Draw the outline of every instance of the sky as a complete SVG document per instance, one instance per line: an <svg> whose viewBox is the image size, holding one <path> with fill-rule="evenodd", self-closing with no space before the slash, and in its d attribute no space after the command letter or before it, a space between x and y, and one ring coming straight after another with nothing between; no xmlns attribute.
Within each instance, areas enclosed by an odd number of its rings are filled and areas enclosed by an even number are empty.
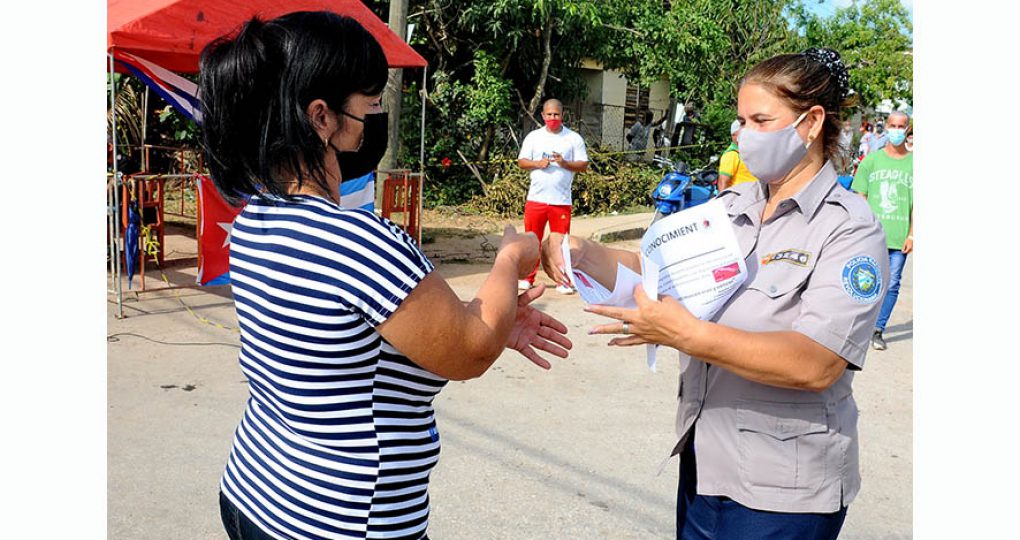
<svg viewBox="0 0 1020 540"><path fill-rule="evenodd" d="M832 15L839 8L849 7L852 4L852 0L805 0L805 4L814 12L819 15L826 16ZM908 11L913 19L913 0L900 0L901 2Z"/></svg>

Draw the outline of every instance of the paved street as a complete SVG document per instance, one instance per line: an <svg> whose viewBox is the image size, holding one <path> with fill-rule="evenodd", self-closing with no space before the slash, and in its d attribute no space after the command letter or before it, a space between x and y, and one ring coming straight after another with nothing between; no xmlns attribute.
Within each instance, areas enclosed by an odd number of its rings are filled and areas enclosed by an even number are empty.
<svg viewBox="0 0 1020 540"><path fill-rule="evenodd" d="M582 311L580 298L549 292L539 305L568 324L575 346L572 356L545 372L509 351L482 378L468 382L451 382L434 403L444 448L431 482L432 512L430 536L437 539L524 538L673 538L677 460L656 474L672 445L677 375L676 355L660 350L657 374L645 367L643 348L608 349L605 337L587 337L585 330L599 319ZM248 391L237 362L237 333L200 322L184 305L209 321L234 326L233 304L226 288L145 294L125 304L126 319L116 320L112 303L108 310L108 401L108 522L110 539L224 539L217 508L218 483ZM871 352L854 385L860 412L863 491L850 508L842 540L912 538L912 264L908 261L899 304L887 332L889 351ZM438 268L462 298L470 298L484 277L485 265L445 264ZM193 281L192 269L170 269L168 275L175 283Z"/></svg>

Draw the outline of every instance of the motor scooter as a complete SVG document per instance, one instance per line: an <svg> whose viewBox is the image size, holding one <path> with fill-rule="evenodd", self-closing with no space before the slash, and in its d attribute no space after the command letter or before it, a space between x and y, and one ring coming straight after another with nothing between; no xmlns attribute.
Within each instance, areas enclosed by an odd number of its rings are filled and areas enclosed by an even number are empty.
<svg viewBox="0 0 1020 540"><path fill-rule="evenodd" d="M718 194L717 183L719 174L712 166L718 160L718 156L712 156L706 166L690 172L686 163L681 161L673 161L665 157L656 155L652 162L667 171L651 194L655 207L655 214L652 219L652 223L664 217L681 210L702 204L710 200Z"/></svg>

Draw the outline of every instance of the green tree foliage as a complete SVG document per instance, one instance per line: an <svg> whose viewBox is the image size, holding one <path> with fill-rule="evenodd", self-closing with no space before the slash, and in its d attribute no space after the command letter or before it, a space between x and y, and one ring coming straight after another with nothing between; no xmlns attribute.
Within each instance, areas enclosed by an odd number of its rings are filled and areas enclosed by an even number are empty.
<svg viewBox="0 0 1020 540"><path fill-rule="evenodd" d="M107 129L108 137L112 132L112 127L116 124L116 141L121 153L129 152L133 148L140 146L142 138L142 127L144 86L135 78L119 74L112 74L112 80L108 74L108 84L112 83L115 94L115 105L113 110L110 109L109 98L107 102Z"/></svg>
<svg viewBox="0 0 1020 540"><path fill-rule="evenodd" d="M660 0L611 0L603 4L611 23L606 24L600 37L598 53L605 66L623 72L630 80L647 86L663 79L670 81L672 96L682 99L704 99L711 91L716 68L722 60L722 53L729 39L716 20L716 15L706 7L710 2L695 1L674 3L666 8Z"/></svg>
<svg viewBox="0 0 1020 540"><path fill-rule="evenodd" d="M672 96L681 103L693 105L697 112L703 142L714 142L721 148L728 144L729 134L728 128L734 117L737 87L743 74L758 61L778 53L796 50L797 38L789 19L790 0L691 0L665 3L654 0L611 0L605 4L613 17L603 36L599 53L607 66L621 71L631 80L646 86L663 79L669 82ZM720 149L708 147L688 151L697 162Z"/></svg>
<svg viewBox="0 0 1020 540"><path fill-rule="evenodd" d="M148 92L148 103L146 108L146 86L138 79L129 75L115 74L113 79L116 84L116 116L118 152L124 165L134 173L142 169L144 153L142 143L153 146L148 155L150 172L178 172L180 168L180 155L174 149L192 150L186 153L185 165L194 168L198 160L195 152L199 147L200 127L167 103L154 92ZM109 134L113 118L107 102L107 121Z"/></svg>
<svg viewBox="0 0 1020 540"><path fill-rule="evenodd" d="M801 39L804 46L828 46L839 51L850 71L850 86L858 94L858 107L870 109L885 100L912 102L912 28L912 24L909 13L899 0L863 0L837 10L833 16L826 18L813 14L802 3L794 8L794 22L802 31Z"/></svg>
<svg viewBox="0 0 1020 540"><path fill-rule="evenodd" d="M476 50L473 64L474 70L470 84L464 89L467 106L465 113L465 120L470 123L478 123L482 125L499 124L510 120L513 109L511 98L512 87L510 81L502 78L500 68L494 56L483 50Z"/></svg>
<svg viewBox="0 0 1020 540"><path fill-rule="evenodd" d="M797 37L789 22L788 15L790 2L786 0L760 0L752 2L733 0L716 0L702 3L697 9L714 9L716 24L728 39L720 52L720 58L714 66L715 70L708 76L709 86L702 100L695 101L703 106L702 122L709 126L710 137L724 147L729 143L729 127L735 117L737 92L741 78L757 63L774 55L798 50Z"/></svg>
<svg viewBox="0 0 1020 540"><path fill-rule="evenodd" d="M595 31L600 23L598 2L585 0L471 0L454 2L450 0L411 0L408 21L416 25L412 43L430 63L426 110L426 204L457 204L480 192L495 173L493 160L515 159L520 137L538 124L532 120L542 100L553 96L565 101L582 95L585 87L575 68L589 52ZM412 117L414 124L402 120L402 147L399 157L403 164L418 163L419 131L413 128L420 120L419 85L412 76L405 76L404 118ZM474 170L463 162L476 163Z"/></svg>
<svg viewBox="0 0 1020 540"><path fill-rule="evenodd" d="M200 130L199 126L170 105L166 105L156 111L160 125L158 136L163 139L162 143L191 149L199 147Z"/></svg>

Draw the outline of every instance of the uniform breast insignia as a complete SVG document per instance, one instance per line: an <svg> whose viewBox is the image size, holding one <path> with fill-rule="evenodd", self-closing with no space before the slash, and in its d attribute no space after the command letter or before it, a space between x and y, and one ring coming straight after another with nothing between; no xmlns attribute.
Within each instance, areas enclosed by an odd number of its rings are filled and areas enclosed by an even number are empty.
<svg viewBox="0 0 1020 540"><path fill-rule="evenodd" d="M799 266L806 267L812 254L806 252L794 249L788 249L778 252L769 254L760 259L763 266L774 262L781 261Z"/></svg>
<svg viewBox="0 0 1020 540"><path fill-rule="evenodd" d="M877 262L870 256L858 256L851 259L845 264L842 274L842 281L844 289L848 295L855 300L862 303L874 303L880 296L882 285Z"/></svg>

